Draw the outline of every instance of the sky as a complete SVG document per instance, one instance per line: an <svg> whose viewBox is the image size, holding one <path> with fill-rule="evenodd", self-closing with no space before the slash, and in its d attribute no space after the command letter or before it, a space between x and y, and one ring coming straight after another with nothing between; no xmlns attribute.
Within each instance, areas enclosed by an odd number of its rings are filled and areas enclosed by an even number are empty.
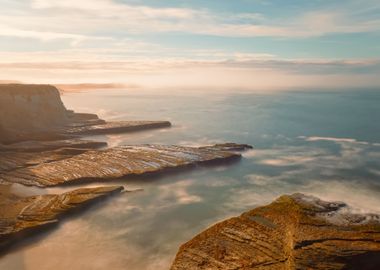
<svg viewBox="0 0 380 270"><path fill-rule="evenodd" d="M79 83L110 84L123 84L133 87L158 87L252 89L315 88L380 87L380 1L376 0L227 0L79 0L0 0L0 81L18 81L32 83L46 83L75 84Z"/></svg>

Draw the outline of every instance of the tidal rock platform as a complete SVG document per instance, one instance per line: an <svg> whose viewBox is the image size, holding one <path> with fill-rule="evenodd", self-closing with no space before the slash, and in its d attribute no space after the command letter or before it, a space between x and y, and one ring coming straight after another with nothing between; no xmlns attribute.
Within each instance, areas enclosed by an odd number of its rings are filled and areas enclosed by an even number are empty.
<svg viewBox="0 0 380 270"><path fill-rule="evenodd" d="M91 135L112 134L123 133L139 131L150 129L161 128L166 128L171 126L171 123L168 121L115 121L111 122L106 122L101 124L91 125L86 125L78 127L69 128L64 131L69 134L80 135Z"/></svg>
<svg viewBox="0 0 380 270"><path fill-rule="evenodd" d="M83 181L106 181L118 179L128 176L162 172L169 169L185 167L198 164L217 163L221 163L227 161L237 160L241 158L241 154L235 151L246 149L246 145L231 144L202 147L191 147L171 145L157 145L147 144L145 145L125 146L100 150L91 150L79 152L75 155L70 153L67 155L61 152L57 152L53 155L49 153L41 153L41 157L34 155L30 156L31 160L28 160L27 155L14 154L4 155L0 160L3 159L3 171L0 167L0 181L4 183L18 183L23 185L45 187L73 183Z"/></svg>
<svg viewBox="0 0 380 270"><path fill-rule="evenodd" d="M0 191L0 249L5 248L19 237L23 237L39 229L56 224L65 215L73 211L110 195L119 193L123 190L122 186L101 187L93 188L84 188L78 189L58 195L52 194L41 195L22 198L4 191L7 186L1 186Z"/></svg>
<svg viewBox="0 0 380 270"><path fill-rule="evenodd" d="M326 202L314 197L300 194L295 194L290 196L286 195L279 198L269 205L251 210L241 215L216 224L181 246L170 270L205 269L211 270L215 269L224 270L240 269L265 270L321 269L337 270L350 269L371 270L380 269L380 215L355 213L343 202Z"/></svg>

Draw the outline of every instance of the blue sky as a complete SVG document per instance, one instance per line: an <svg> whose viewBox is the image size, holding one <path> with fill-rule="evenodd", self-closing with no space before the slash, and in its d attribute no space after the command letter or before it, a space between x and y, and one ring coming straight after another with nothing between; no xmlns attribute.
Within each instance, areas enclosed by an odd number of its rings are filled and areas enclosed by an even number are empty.
<svg viewBox="0 0 380 270"><path fill-rule="evenodd" d="M338 86L341 74L360 76L361 81L370 81L369 86L378 86L377 75L379 70L380 48L380 2L376 0L316 1L284 0L191 0L65 0L0 0L0 68L3 72L0 80L18 80L34 82L82 82L92 80L99 82L121 82L139 84L138 80L143 80L142 73L155 73L155 79L164 69L168 77L173 70L180 71L185 67L192 72L202 68L215 73L216 69L233 69L231 76L239 75L237 69L244 68L245 76L253 75L271 69L273 76L288 74L307 75L315 74L337 75L332 86ZM99 79L102 67L108 78ZM81 77L85 69L94 76ZM248 80L244 87L250 87ZM71 72L76 76L70 77ZM313 83L318 81L316 76Z"/></svg>

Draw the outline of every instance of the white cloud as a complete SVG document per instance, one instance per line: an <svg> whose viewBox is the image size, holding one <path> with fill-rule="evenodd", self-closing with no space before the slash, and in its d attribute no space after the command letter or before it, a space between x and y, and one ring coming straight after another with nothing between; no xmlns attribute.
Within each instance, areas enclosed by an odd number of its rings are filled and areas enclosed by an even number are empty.
<svg viewBox="0 0 380 270"><path fill-rule="evenodd" d="M174 32L234 37L247 37L266 36L286 38L302 38L333 33L370 32L378 32L380 28L380 21L373 17L357 16L358 9L348 8L310 11L286 18L272 18L255 12L249 13L218 13L210 10L174 7L168 8L135 5L109 0L70 0L66 1L50 0L18 1L5 1L0 12L0 41L12 39L11 43L25 46L29 43L28 50L3 50L0 54L1 80L19 80L27 82L69 83L85 82L106 83L111 82L162 87L173 86L201 87L250 88L265 89L320 86L327 87L365 86L370 87L380 85L380 79L377 75L380 70L379 60L343 61L280 59L269 53L249 53L219 49L205 49L201 50L181 49L134 40L133 34L142 34ZM217 81L210 81L210 78L223 78ZM376 5L375 0L368 5Z"/></svg>
<svg viewBox="0 0 380 270"><path fill-rule="evenodd" d="M146 6L136 6L119 3L109 0L83 0L79 1L75 0L67 0L63 1L55 0L32 0L31 7L35 9L57 9L80 10L86 12L95 11L97 16L118 17L127 17L131 16L129 19L140 17L143 18L179 18L184 19L193 17L194 13L192 9L178 8L154 8Z"/></svg>
<svg viewBox="0 0 380 270"><path fill-rule="evenodd" d="M17 5L17 11L7 15L7 4L3 7L6 12L0 12L0 21L2 25L14 30L24 36L44 39L45 34L53 38L52 33L56 33L55 38L62 38L71 37L75 39L77 35L105 37L115 37L120 34L135 33L179 32L234 37L255 37L260 36L283 37L308 37L325 35L331 33L378 32L380 28L380 19L356 17L354 11L348 9L332 10L320 10L312 11L286 18L270 18L258 13L238 13L233 15L213 12L209 10L173 7L173 8L152 7L139 5L134 5L107 0L85 0L81 1L71 0L64 1L52 0L33 0L29 6L24 5L22 9ZM0 30L0 36L9 35L9 31ZM41 31L40 35L33 33Z"/></svg>
<svg viewBox="0 0 380 270"><path fill-rule="evenodd" d="M87 38L86 36L73 34L54 32L43 31L25 30L18 29L5 26L0 26L0 35L3 36L12 37L31 38L40 39L44 41L46 41L56 39L62 39L81 40Z"/></svg>

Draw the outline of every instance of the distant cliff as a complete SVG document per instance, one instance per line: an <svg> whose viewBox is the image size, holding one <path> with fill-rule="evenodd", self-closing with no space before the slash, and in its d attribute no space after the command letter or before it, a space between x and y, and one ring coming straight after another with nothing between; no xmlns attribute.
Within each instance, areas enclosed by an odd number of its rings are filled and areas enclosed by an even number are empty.
<svg viewBox="0 0 380 270"><path fill-rule="evenodd" d="M61 100L59 92L56 87L49 85L35 85L13 84L0 84L0 142L11 140L15 137L32 132L36 132L41 131L66 123L68 117L68 113Z"/></svg>

